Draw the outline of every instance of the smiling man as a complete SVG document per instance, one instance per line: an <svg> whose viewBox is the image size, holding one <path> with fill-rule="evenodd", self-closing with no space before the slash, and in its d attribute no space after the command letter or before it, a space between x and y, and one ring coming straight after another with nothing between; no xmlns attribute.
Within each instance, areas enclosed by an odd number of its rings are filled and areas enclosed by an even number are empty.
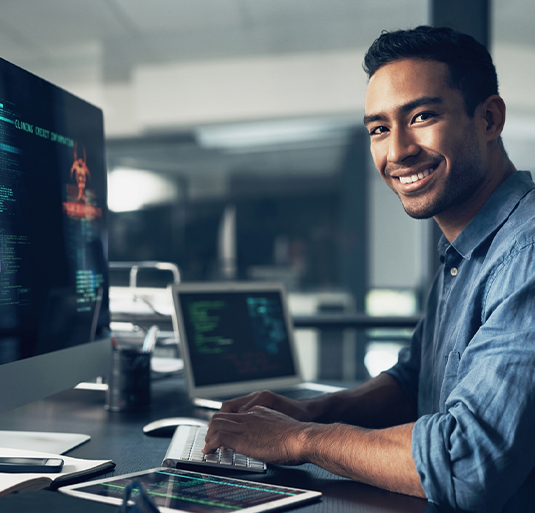
<svg viewBox="0 0 535 513"><path fill-rule="evenodd" d="M367 91L365 105L366 115L364 121L370 133L372 155L377 168L386 182L399 196L407 213L416 218L435 218L448 240L452 242L479 210L505 178L516 170L505 154L499 139L505 119L505 104L497 94L490 95L471 112L467 112L462 92L449 86L449 70L447 64L433 60L415 59L401 59L382 66L371 77Z"/></svg>
<svg viewBox="0 0 535 513"><path fill-rule="evenodd" d="M448 29L421 27L412 30L383 33L369 49L364 60L369 82L366 94L364 122L369 132L373 161L386 183L398 196L410 217L435 219L443 233L438 249L442 264L431 287L423 319L416 328L410 347L402 350L396 366L357 388L297 403L266 391L228 401L213 418L206 439L205 453L224 445L264 461L282 464L314 463L334 473L390 490L428 498L431 502L468 511L535 511L535 186L529 173L515 170L503 147L501 136L505 120L505 105L498 93L496 72L486 49L470 37Z"/></svg>

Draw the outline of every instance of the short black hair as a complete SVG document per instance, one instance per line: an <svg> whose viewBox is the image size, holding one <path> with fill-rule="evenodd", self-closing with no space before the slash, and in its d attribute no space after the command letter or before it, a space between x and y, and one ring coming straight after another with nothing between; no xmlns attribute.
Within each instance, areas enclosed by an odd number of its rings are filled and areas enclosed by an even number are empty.
<svg viewBox="0 0 535 513"><path fill-rule="evenodd" d="M464 104L467 114L472 117L477 106L487 99L491 95L498 94L498 83L496 70L491 57L485 46L476 41L473 37L450 28L425 26L419 26L413 29L392 31L383 31L370 47L365 55L363 67L369 78L382 66L397 60L414 58L442 62L447 65L449 72L448 82L451 87L460 91L464 100Z"/></svg>

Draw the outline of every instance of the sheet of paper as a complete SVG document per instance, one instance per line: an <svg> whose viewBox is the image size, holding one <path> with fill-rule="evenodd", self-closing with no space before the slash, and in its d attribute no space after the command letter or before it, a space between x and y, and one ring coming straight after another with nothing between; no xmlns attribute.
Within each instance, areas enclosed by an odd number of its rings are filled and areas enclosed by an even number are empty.
<svg viewBox="0 0 535 513"><path fill-rule="evenodd" d="M63 454L76 447L90 440L90 435L74 433L40 432L24 431L8 431L0 430L0 447L19 449L26 449L31 448L32 450L57 454Z"/></svg>

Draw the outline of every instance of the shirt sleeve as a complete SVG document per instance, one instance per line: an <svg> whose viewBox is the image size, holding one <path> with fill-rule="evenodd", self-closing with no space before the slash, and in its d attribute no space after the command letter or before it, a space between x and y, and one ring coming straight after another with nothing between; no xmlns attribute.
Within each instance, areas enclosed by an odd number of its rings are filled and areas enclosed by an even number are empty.
<svg viewBox="0 0 535 513"><path fill-rule="evenodd" d="M412 451L424 491L431 502L464 510L489 513L501 511L511 496L532 496L535 485L535 253L532 244L513 255L499 268L487 286L481 326L463 353L449 353L444 381L451 382L452 389L446 392L445 412L426 415L419 418L413 430Z"/></svg>

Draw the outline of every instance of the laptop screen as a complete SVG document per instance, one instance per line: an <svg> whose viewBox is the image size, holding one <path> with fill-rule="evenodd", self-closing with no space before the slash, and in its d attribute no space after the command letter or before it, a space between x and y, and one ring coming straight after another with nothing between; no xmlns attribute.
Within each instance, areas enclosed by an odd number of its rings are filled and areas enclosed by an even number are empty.
<svg viewBox="0 0 535 513"><path fill-rule="evenodd" d="M250 290L246 286L245 290L226 290L180 291L177 298L182 322L182 343L187 344L190 368L195 387L200 387L269 379L296 375L288 323L286 317L282 294L280 290Z"/></svg>

